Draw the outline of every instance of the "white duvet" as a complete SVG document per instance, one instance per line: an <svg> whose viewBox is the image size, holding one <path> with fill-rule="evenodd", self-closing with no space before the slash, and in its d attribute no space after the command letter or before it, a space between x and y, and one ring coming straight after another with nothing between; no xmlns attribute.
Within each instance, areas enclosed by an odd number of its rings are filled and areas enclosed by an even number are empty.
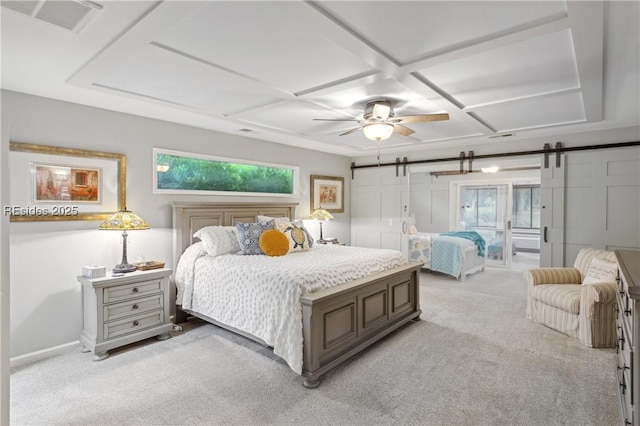
<svg viewBox="0 0 640 426"><path fill-rule="evenodd" d="M295 373L301 374L303 359L302 308L299 300L301 295L332 287L405 264L407 260L400 251L317 244L307 252L295 252L279 257L241 255L231 254L213 257L206 253L202 243L198 242L188 248L180 259L176 269L175 281L178 291L176 303L184 309L199 313L257 337L273 347L274 353L284 359Z"/></svg>

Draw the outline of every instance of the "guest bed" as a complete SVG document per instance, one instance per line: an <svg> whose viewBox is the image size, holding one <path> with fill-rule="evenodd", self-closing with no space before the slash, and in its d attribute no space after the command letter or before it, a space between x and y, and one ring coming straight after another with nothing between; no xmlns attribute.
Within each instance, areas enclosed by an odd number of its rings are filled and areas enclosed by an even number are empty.
<svg viewBox="0 0 640 426"><path fill-rule="evenodd" d="M467 275L484 270L485 264L485 249L484 244L478 244L470 239L436 233L418 233L409 235L409 260L423 262L422 268L447 274L464 281Z"/></svg>
<svg viewBox="0 0 640 426"><path fill-rule="evenodd" d="M257 222L259 216L295 218L295 204L220 203L174 203L174 246L176 297L176 322L184 321L188 315L200 318L273 348L275 354L284 359L292 370L302 376L302 384L309 389L318 386L320 376L412 320L418 319L421 313L419 302L419 262L409 262L397 251L315 244L309 251L291 253L281 256L227 254L215 257L205 252L205 243L193 236L198 230L202 232L242 222L248 223Z"/></svg>

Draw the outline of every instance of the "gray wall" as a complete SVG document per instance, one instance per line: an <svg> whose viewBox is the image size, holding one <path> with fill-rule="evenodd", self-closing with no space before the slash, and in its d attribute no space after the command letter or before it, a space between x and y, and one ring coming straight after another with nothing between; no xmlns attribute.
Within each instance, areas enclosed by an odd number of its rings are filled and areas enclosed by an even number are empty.
<svg viewBox="0 0 640 426"><path fill-rule="evenodd" d="M8 111L7 123L11 141L120 153L127 155L127 207L149 222L152 230L132 232L129 244L129 261L143 254L146 259L162 260L172 265L172 226L171 201L298 202L297 216L302 219L309 215L309 187L311 174L342 176L348 183L350 175L350 158L191 127L7 91L2 94L2 111ZM98 221L66 221L10 223L11 356L16 357L76 344L81 328L80 286L76 279L83 265L99 264L111 267L121 261L121 237L118 232L97 231ZM298 198L229 196L171 195L152 194L153 147L298 166L300 170L300 193ZM331 235L348 243L350 224L349 185L345 185L345 212L333 215L337 219L331 222ZM306 222L316 239L319 233L316 222ZM3 170L3 183L8 173Z"/></svg>

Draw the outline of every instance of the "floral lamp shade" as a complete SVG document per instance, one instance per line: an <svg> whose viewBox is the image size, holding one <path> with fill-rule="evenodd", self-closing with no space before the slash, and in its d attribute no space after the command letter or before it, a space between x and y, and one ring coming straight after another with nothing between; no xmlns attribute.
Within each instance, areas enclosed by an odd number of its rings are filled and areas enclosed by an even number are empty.
<svg viewBox="0 0 640 426"><path fill-rule="evenodd" d="M329 220L333 220L334 216L331 213L324 209L315 209L311 214L311 218L319 221L320 229L320 237L318 242L323 243L325 242L323 235L323 228L322 226L324 221Z"/></svg>
<svg viewBox="0 0 640 426"><path fill-rule="evenodd" d="M130 211L126 210L119 211L107 218L104 222L99 225L98 229L103 230L143 230L150 229L150 227L146 222L133 212Z"/></svg>
<svg viewBox="0 0 640 426"><path fill-rule="evenodd" d="M311 214L311 218L314 219L322 221L328 220L332 220L335 218L334 217L331 213L324 209L315 209Z"/></svg>

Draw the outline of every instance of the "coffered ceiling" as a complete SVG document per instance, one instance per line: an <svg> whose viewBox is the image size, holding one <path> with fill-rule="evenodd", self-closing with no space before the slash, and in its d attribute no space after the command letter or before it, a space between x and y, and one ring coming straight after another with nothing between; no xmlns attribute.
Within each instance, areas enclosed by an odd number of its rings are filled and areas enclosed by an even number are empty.
<svg viewBox="0 0 640 426"><path fill-rule="evenodd" d="M527 138L640 126L639 27L639 2L557 1L316 1L166 1L162 2L102 1L97 3L64 1L3 1L2 16L2 88L323 151L358 157L379 149L396 153L450 146L468 147L507 137L515 143ZM345 136L338 135L357 126L357 122L318 121L313 119L361 119L366 102L379 99L391 100L397 116L448 112L449 121L406 124L416 132L407 137L397 134L379 144L358 131ZM46 16L75 16L55 8L78 5L89 8L64 28Z"/></svg>

